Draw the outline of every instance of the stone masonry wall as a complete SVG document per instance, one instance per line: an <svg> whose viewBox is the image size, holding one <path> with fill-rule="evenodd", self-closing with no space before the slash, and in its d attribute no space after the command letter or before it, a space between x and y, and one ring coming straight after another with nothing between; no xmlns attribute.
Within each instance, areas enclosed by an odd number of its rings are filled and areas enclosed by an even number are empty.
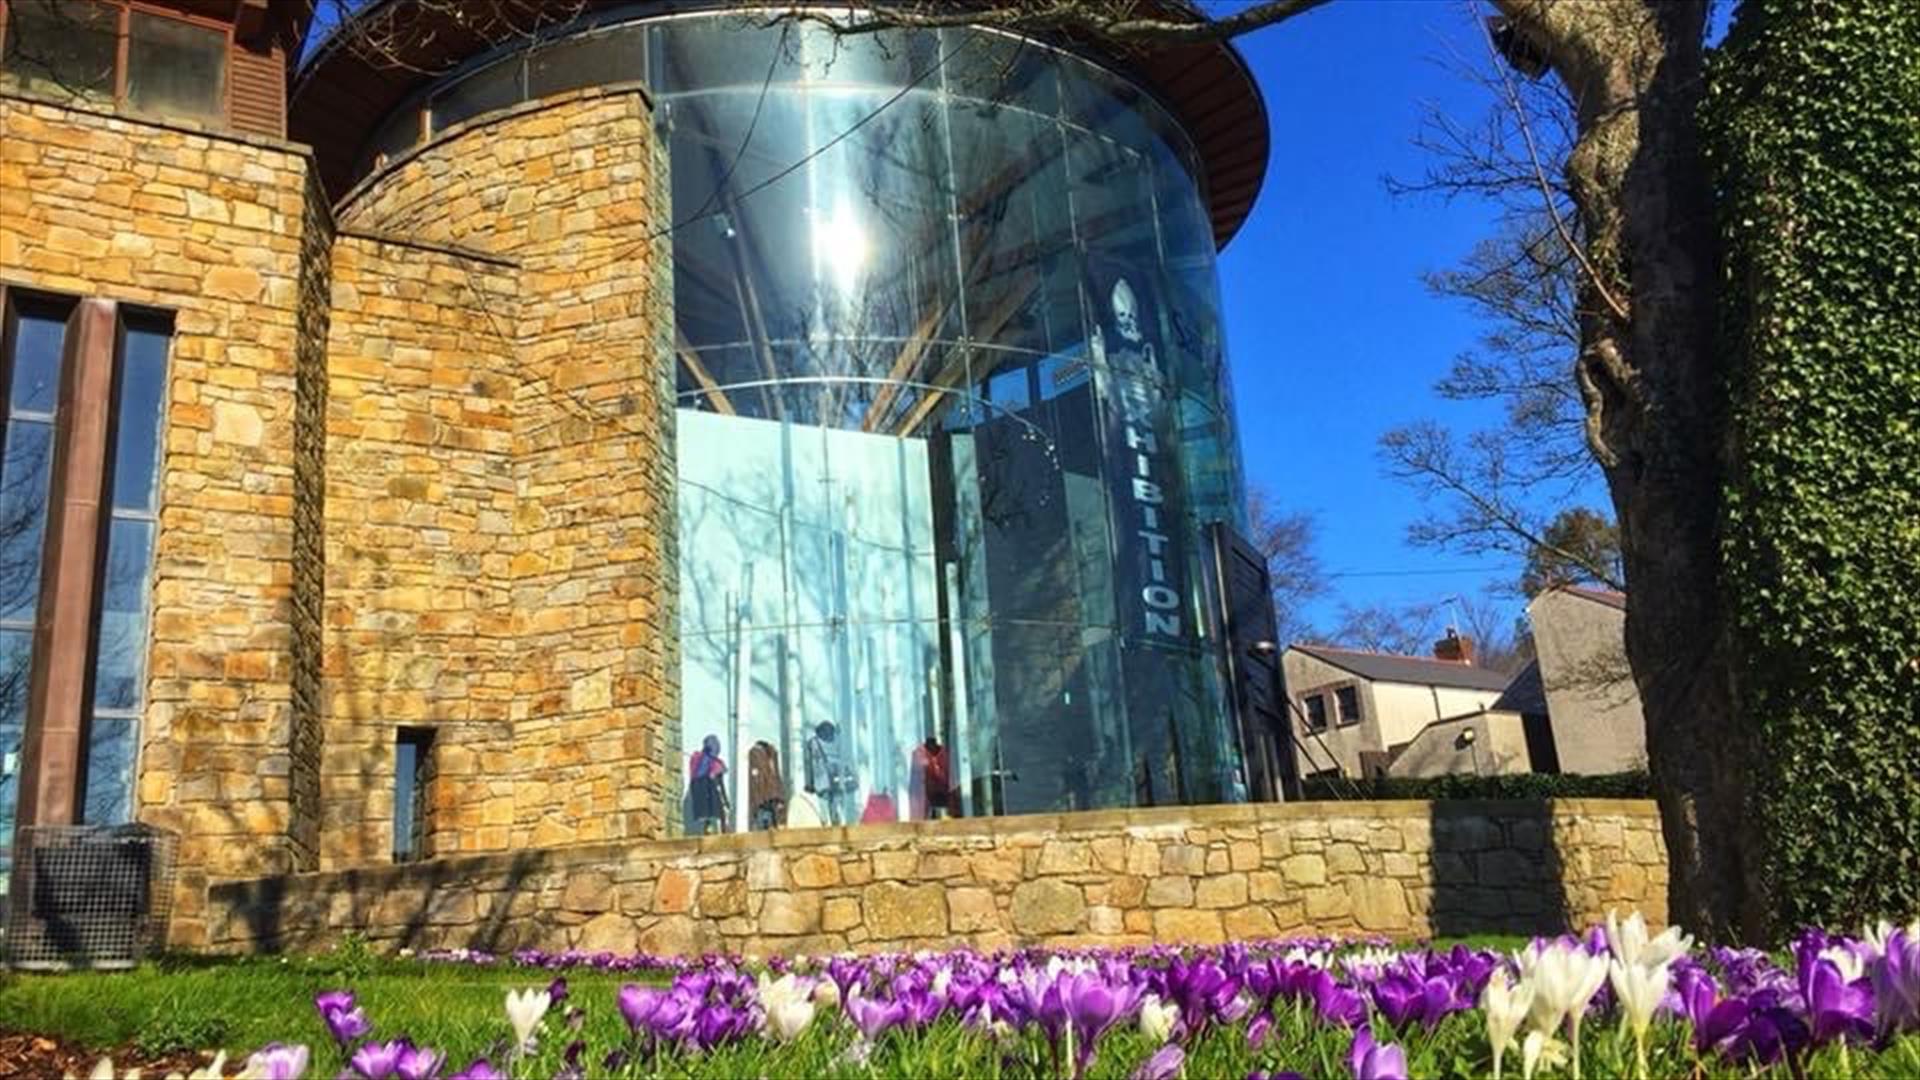
<svg viewBox="0 0 1920 1080"><path fill-rule="evenodd" d="M389 861L392 852L395 728L405 724L435 729L437 774L429 789L427 855L506 848L512 811L512 704L517 646L509 603L514 561L522 552L511 525L517 501L511 437L517 376L512 343L496 332L493 318L513 319L518 267L496 259L343 232L335 244L328 374L324 692L326 724L322 814L323 868Z"/></svg>
<svg viewBox="0 0 1920 1080"><path fill-rule="evenodd" d="M328 222L304 149L271 140L131 119L75 107L0 95L0 276L14 285L169 310L174 318L153 584L148 689L136 799L137 817L181 833L182 886L176 910L184 943L195 942L207 878L282 872L311 865L311 833L296 828L296 747L313 762L315 718L301 715L296 673L318 653L297 640L313 628L295 614L296 550L314 541L296 525L302 493L295 449L315 446L300 434L302 400L311 418L313 360L325 331L324 284Z"/></svg>
<svg viewBox="0 0 1920 1080"><path fill-rule="evenodd" d="M547 948L683 954L716 949L758 955L1026 944L1209 942L1303 933L1369 932L1403 938L1481 932L1549 932L1601 920L1610 908L1642 910L1657 926L1664 922L1667 869L1657 810L1648 800L1564 800L1553 802L1352 802L1153 809L781 831L666 841L589 844L361 870L220 883L211 892L213 947L227 951L317 948L353 931L393 947Z"/></svg>
<svg viewBox="0 0 1920 1080"><path fill-rule="evenodd" d="M340 203L341 228L410 247L404 254L355 239L337 249L336 321L330 361L337 399L329 414L330 451L338 455L327 499L330 534L327 804L330 822L351 826L323 836L323 865L341 867L384 858L390 835L393 730L412 724L435 729L430 852L443 853L661 835L676 773L667 762L677 705L673 516L671 301L662 223L667 221L664 163L641 90L616 86L563 95L488 114L452 129L366 181Z"/></svg>

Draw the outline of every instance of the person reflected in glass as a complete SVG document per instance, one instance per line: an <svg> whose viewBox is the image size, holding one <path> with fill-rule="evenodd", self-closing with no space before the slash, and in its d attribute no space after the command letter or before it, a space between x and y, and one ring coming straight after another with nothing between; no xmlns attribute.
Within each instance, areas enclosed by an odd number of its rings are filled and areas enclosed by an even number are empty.
<svg viewBox="0 0 1920 1080"><path fill-rule="evenodd" d="M829 824L836 826L847 824L852 815L847 804L857 786L856 779L842 762L836 743L837 727L830 721L824 721L817 725L805 744L804 777L804 790L817 796L825 809Z"/></svg>
<svg viewBox="0 0 1920 1080"><path fill-rule="evenodd" d="M748 751L748 797L751 809L750 828L757 831L770 829L786 824L786 804L784 784L777 749L765 740L757 740Z"/></svg>
<svg viewBox="0 0 1920 1080"><path fill-rule="evenodd" d="M911 755L909 802L912 817L917 820L929 820L947 817L952 813L952 808L948 750L934 734L929 734L923 742L915 747Z"/></svg>
<svg viewBox="0 0 1920 1080"><path fill-rule="evenodd" d="M689 766L689 819L694 835L703 835L725 831L730 815L726 785L727 768L720 755L721 743L717 735L709 734L704 738L701 750L691 756Z"/></svg>

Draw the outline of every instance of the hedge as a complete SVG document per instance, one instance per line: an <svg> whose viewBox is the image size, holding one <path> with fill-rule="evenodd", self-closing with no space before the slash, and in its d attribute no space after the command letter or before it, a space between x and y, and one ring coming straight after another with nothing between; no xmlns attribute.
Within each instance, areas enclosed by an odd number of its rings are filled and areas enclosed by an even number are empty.
<svg viewBox="0 0 1920 1080"><path fill-rule="evenodd" d="M1618 773L1593 775L1532 773L1484 776L1457 774L1434 777L1388 777L1354 780L1305 779L1302 785L1305 800L1363 799L1368 800L1428 800L1598 798L1652 798L1650 779L1645 770Z"/></svg>

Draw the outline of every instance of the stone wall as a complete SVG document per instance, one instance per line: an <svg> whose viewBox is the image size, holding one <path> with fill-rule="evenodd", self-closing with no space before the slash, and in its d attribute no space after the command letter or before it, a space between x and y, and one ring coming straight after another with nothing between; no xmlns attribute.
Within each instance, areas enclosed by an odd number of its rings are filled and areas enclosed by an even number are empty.
<svg viewBox="0 0 1920 1080"><path fill-rule="evenodd" d="M228 951L318 948L354 931L388 946L463 946L497 951L520 947L687 953L718 949L753 954L1043 944L1208 942L1300 933L1367 932L1403 938L1476 932L1542 932L1590 924L1612 908L1639 910L1663 923L1667 870L1656 807L1645 800L1565 800L1554 802L1353 802L1154 809L783 831L668 841L579 845L361 870L220 883L211 891L214 947Z"/></svg>
<svg viewBox="0 0 1920 1080"><path fill-rule="evenodd" d="M195 941L207 877L284 872L312 864L312 830L296 828L296 801L312 777L300 778L296 743L310 768L317 755L310 701L295 690L303 664L314 667L313 625L296 615L295 592L319 581L296 568L296 551L314 542L297 524L302 496L294 448L314 449L311 430L301 435L302 415L312 420L317 339L325 334L324 281L329 226L305 150L288 143L0 95L0 277L17 286L171 311L173 330L153 581L147 700L136 794L136 816L181 833L182 887L177 908L185 942Z"/></svg>
<svg viewBox="0 0 1920 1080"><path fill-rule="evenodd" d="M336 392L352 388L330 411L329 558L329 740L329 817L358 825L323 840L323 865L347 866L387 857L394 729L407 724L435 731L429 852L444 853L662 835L678 771L668 766L678 705L674 581L671 309L665 168L644 94L632 85L595 88L492 112L449 130L361 183L337 208L341 228L410 246L403 252L358 239L337 249L337 317L330 357Z"/></svg>

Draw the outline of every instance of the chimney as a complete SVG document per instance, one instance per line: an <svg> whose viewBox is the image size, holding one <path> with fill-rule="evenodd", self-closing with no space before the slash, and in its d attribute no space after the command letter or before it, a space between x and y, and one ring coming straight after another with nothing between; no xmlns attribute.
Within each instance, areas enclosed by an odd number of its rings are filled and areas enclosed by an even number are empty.
<svg viewBox="0 0 1920 1080"><path fill-rule="evenodd" d="M1473 642L1471 638L1461 636L1454 628L1449 627L1445 638L1434 644L1433 652L1436 659L1472 665L1474 659Z"/></svg>

